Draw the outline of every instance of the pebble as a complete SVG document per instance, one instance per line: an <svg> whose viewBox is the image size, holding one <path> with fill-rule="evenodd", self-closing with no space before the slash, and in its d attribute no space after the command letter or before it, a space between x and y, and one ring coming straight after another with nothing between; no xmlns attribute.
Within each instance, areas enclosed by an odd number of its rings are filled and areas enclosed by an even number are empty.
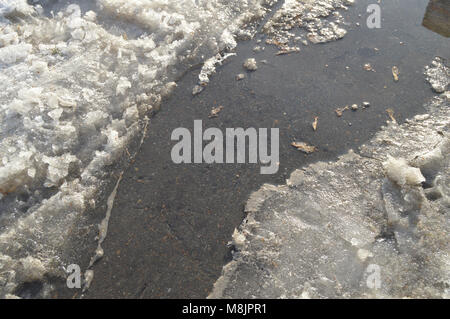
<svg viewBox="0 0 450 319"><path fill-rule="evenodd" d="M250 71L256 71L258 67L257 66L256 60L254 58L250 58L246 60L243 65L245 69L249 70Z"/></svg>
<svg viewBox="0 0 450 319"><path fill-rule="evenodd" d="M204 90L204 86L198 85L196 85L193 90L192 95L194 95L194 96L199 94Z"/></svg>

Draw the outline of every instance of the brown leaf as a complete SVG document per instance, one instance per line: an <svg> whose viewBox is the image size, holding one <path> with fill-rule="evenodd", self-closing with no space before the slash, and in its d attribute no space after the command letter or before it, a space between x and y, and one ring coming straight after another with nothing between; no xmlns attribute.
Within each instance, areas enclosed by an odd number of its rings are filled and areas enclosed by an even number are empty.
<svg viewBox="0 0 450 319"><path fill-rule="evenodd" d="M291 143L292 146L305 153L308 154L315 152L318 150L317 147L313 146L303 142L295 142Z"/></svg>
<svg viewBox="0 0 450 319"><path fill-rule="evenodd" d="M315 117L314 119L314 123L313 121L312 126L315 132L317 129L318 121L318 117Z"/></svg>
<svg viewBox="0 0 450 319"><path fill-rule="evenodd" d="M292 53L296 53L300 52L300 49L296 47L291 48L289 47L282 49L276 53L277 56L282 55L284 55Z"/></svg>
<svg viewBox="0 0 450 319"><path fill-rule="evenodd" d="M373 68L370 63L367 63L363 66L364 70L369 71L376 72Z"/></svg>
<svg viewBox="0 0 450 319"><path fill-rule="evenodd" d="M394 110L393 110L389 108L389 109L386 110L386 111L391 119L394 123L398 123L397 122L394 116L395 113Z"/></svg>
<svg viewBox="0 0 450 319"><path fill-rule="evenodd" d="M223 110L224 107L222 106L218 106L220 107L214 108L212 109L210 114L209 117L209 118L213 118L217 117L219 113Z"/></svg>
<svg viewBox="0 0 450 319"><path fill-rule="evenodd" d="M392 68L392 72L394 79L394 81L397 81L395 82L399 81L399 73L400 73L398 68L397 66L393 66Z"/></svg>
<svg viewBox="0 0 450 319"><path fill-rule="evenodd" d="M344 111L349 109L349 106L348 105L343 108L337 108L335 111L338 117L341 117L342 116Z"/></svg>

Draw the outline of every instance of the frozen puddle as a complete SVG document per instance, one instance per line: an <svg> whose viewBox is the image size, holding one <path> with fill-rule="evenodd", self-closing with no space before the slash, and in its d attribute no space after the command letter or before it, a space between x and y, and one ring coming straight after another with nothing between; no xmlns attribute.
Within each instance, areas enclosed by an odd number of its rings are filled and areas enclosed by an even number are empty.
<svg viewBox="0 0 450 319"><path fill-rule="evenodd" d="M450 92L446 91L427 104L428 114L418 115L400 126L393 121L357 152L350 151L335 162L320 162L294 172L286 184L281 186L265 185L250 197L246 209L248 216L234 233L232 243L235 248L233 259L223 270L223 274L216 283L210 298L404 298L450 298L450 270L450 131ZM437 59L426 70L426 74L434 88L448 88L448 68L441 59Z"/></svg>

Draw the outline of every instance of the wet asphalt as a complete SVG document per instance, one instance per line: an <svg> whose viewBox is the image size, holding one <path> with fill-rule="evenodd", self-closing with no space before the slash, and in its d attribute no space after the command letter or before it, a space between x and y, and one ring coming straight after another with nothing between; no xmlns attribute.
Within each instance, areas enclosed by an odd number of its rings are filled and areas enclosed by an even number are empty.
<svg viewBox="0 0 450 319"><path fill-rule="evenodd" d="M386 109L392 108L399 123L423 111L423 105L433 94L423 75L423 68L436 56L448 58L450 46L449 40L421 26L427 4L426 0L396 0L382 3L382 29L368 29L365 22L367 5L375 1L361 0L343 14L349 24L346 28L349 32L342 40L325 44L301 46L301 52L282 56L276 56L277 49L266 44L263 52L255 53L252 49L263 36L257 35L254 40L241 42L236 49L237 56L229 58L216 72L206 90L194 98L191 92L198 78L199 68L193 69L177 82L178 86L171 97L163 103L161 110L151 118L146 139L135 159L127 167L119 187L109 226L108 235L103 245L106 255L94 266L95 278L84 298L204 298L209 294L224 265L230 260L232 247L227 245L234 230L245 218L244 205L250 194L265 183L282 184L292 171L318 161L332 161L350 149L356 149L371 138L389 118ZM170 140L173 129L183 127L193 131L194 120L202 120L204 129L215 126L224 132L226 128L269 128L276 127L280 129L280 165L278 173L273 175L260 175L260 164L174 164L171 159L171 149L176 143ZM370 102L370 107L353 111L346 111L342 117L335 116L335 108L355 103L360 105L364 101ZM290 146L293 141L302 141L316 146L318 151L307 156ZM246 72L241 65L249 57L257 58L259 69L255 72ZM78 297L80 293L61 288L54 296ZM104 216L105 204L92 213L92 224ZM86 267L91 255L85 249L78 253ZM394 82L391 70L394 65L400 69L400 81ZM222 110L216 118L209 118L211 109L223 105ZM237 73L246 73L246 78L241 81L234 80ZM362 66L369 62L376 72L366 71ZM318 117L317 131L312 130L312 122ZM85 243L92 253L96 243ZM112 170L111 181L115 180L117 173Z"/></svg>

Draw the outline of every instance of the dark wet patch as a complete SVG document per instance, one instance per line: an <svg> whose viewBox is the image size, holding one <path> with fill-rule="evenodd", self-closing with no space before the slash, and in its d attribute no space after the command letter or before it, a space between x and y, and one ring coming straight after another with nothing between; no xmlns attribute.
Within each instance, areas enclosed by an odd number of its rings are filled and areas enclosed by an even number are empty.
<svg viewBox="0 0 450 319"><path fill-rule="evenodd" d="M14 295L24 299L31 299L38 298L43 288L43 282L41 281L33 281L31 282L27 282L23 283L14 291Z"/></svg>

